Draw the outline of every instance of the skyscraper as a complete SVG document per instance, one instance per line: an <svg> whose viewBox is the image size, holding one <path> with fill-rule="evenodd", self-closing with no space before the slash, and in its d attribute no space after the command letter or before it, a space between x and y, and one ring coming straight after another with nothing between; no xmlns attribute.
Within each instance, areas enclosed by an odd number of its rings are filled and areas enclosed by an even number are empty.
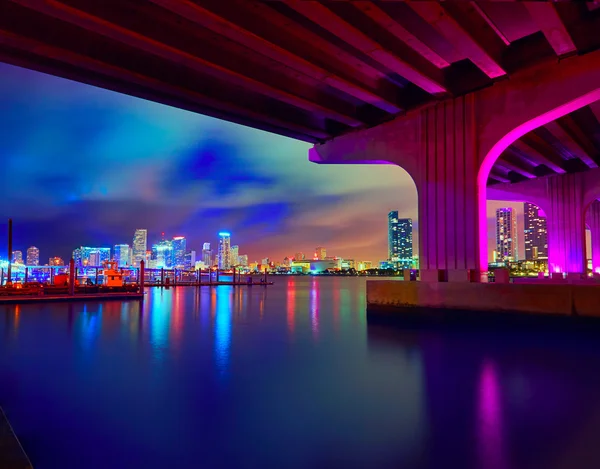
<svg viewBox="0 0 600 469"><path fill-rule="evenodd" d="M296 252L294 256L294 260L298 261L303 260L305 259L305 255L301 252Z"/></svg>
<svg viewBox="0 0 600 469"><path fill-rule="evenodd" d="M172 268L174 259L173 252L173 246L171 241L161 240L160 242L152 246L152 251L151 258L153 262L153 268Z"/></svg>
<svg viewBox="0 0 600 469"><path fill-rule="evenodd" d="M230 233L226 232L220 232L219 235L218 265L218 269L224 269L226 270L231 268L231 252L230 237Z"/></svg>
<svg viewBox="0 0 600 469"><path fill-rule="evenodd" d="M39 250L36 246L32 246L27 249L26 265L33 266L38 266L39 264Z"/></svg>
<svg viewBox="0 0 600 469"><path fill-rule="evenodd" d="M394 262L398 262L402 268L410 268L412 265L413 252L412 219L408 218L398 218L398 211L390 211L388 214L388 260Z"/></svg>
<svg viewBox="0 0 600 469"><path fill-rule="evenodd" d="M205 243L203 244L202 257L202 261L204 265L208 267L212 266L212 252L210 247L210 243Z"/></svg>
<svg viewBox="0 0 600 469"><path fill-rule="evenodd" d="M146 259L147 241L147 229L137 229L134 234L132 246L132 260L134 266L139 266L141 261Z"/></svg>
<svg viewBox="0 0 600 469"><path fill-rule="evenodd" d="M22 252L18 250L12 252L12 263L19 264L23 264L23 259Z"/></svg>
<svg viewBox="0 0 600 469"><path fill-rule="evenodd" d="M181 236L177 237L173 237L172 243L173 255L173 266L179 269L183 269L185 265L186 247L186 238Z"/></svg>
<svg viewBox="0 0 600 469"><path fill-rule="evenodd" d="M318 260L322 260L326 258L326 248L324 247L317 247L315 251L315 258Z"/></svg>
<svg viewBox="0 0 600 469"><path fill-rule="evenodd" d="M231 247L231 262L232 266L237 266L239 263L238 257L239 255L239 246L237 245L235 245Z"/></svg>
<svg viewBox="0 0 600 469"><path fill-rule="evenodd" d="M185 255L185 262L184 267L186 270L190 270L195 269L196 259L196 251L194 250L190 250L192 251L188 251Z"/></svg>
<svg viewBox="0 0 600 469"><path fill-rule="evenodd" d="M530 203L524 203L524 230L525 260L543 259L547 259L548 254L547 249L547 223L546 218L540 215L540 207Z"/></svg>
<svg viewBox="0 0 600 469"><path fill-rule="evenodd" d="M238 260L239 266L246 267L248 267L248 255L240 255L238 258Z"/></svg>
<svg viewBox="0 0 600 469"><path fill-rule="evenodd" d="M518 260L517 243L517 223L516 214L513 209L509 207L496 209L496 240L497 262L505 262Z"/></svg>
<svg viewBox="0 0 600 469"><path fill-rule="evenodd" d="M130 257L130 246L126 244L119 244L114 246L114 260L117 264L118 267L125 267L129 265Z"/></svg>
<svg viewBox="0 0 600 469"><path fill-rule="evenodd" d="M74 257L76 267L101 267L105 261L110 261L110 248L90 247L83 247L78 248L73 251L73 259Z"/></svg>

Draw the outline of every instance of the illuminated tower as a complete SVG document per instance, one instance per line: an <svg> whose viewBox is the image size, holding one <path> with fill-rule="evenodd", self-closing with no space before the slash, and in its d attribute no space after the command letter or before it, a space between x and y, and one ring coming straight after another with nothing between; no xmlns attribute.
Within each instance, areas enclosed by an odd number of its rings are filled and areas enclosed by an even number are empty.
<svg viewBox="0 0 600 469"><path fill-rule="evenodd" d="M394 262L399 262L403 268L410 268L412 265L413 250L412 227L412 219L408 218L398 218L398 211L390 211L388 215L388 260Z"/></svg>
<svg viewBox="0 0 600 469"><path fill-rule="evenodd" d="M12 263L17 264L23 264L23 260L22 251L18 251L18 250L12 252Z"/></svg>
<svg viewBox="0 0 600 469"><path fill-rule="evenodd" d="M315 258L318 260L322 260L326 258L326 248L324 247L317 247L315 251Z"/></svg>
<svg viewBox="0 0 600 469"><path fill-rule="evenodd" d="M36 246L32 246L27 249L26 265L31 266L38 266L39 264L39 250Z"/></svg>
<svg viewBox="0 0 600 469"><path fill-rule="evenodd" d="M173 265L175 268L182 269L185 267L186 247L186 238L181 236L177 237L173 237L172 243L173 255Z"/></svg>
<svg viewBox="0 0 600 469"><path fill-rule="evenodd" d="M117 267L124 267L128 266L130 259L130 246L126 244L120 244L114 246L114 261L117 262Z"/></svg>
<svg viewBox="0 0 600 469"><path fill-rule="evenodd" d="M547 223L546 218L540 215L540 207L530 203L524 203L524 230L525 260L532 260L540 258L547 259Z"/></svg>
<svg viewBox="0 0 600 469"><path fill-rule="evenodd" d="M134 234L132 248L132 260L134 266L139 266L141 261L146 259L147 241L147 229L137 229Z"/></svg>
<svg viewBox="0 0 600 469"><path fill-rule="evenodd" d="M232 266L237 266L239 263L238 259L239 255L239 246L237 245L235 245L231 247L231 258L230 256Z"/></svg>
<svg viewBox="0 0 600 469"><path fill-rule="evenodd" d="M496 210L496 240L497 262L503 262L514 261L518 260L517 245L517 224L516 215L513 209L509 207L504 208L500 208Z"/></svg>
<svg viewBox="0 0 600 469"><path fill-rule="evenodd" d="M212 266L212 253L210 245L210 243L205 243L203 244L202 257L202 261L206 267L208 267Z"/></svg>
<svg viewBox="0 0 600 469"><path fill-rule="evenodd" d="M226 232L220 232L219 235L218 265L219 269L227 270L231 268L231 252L230 237L230 233Z"/></svg>

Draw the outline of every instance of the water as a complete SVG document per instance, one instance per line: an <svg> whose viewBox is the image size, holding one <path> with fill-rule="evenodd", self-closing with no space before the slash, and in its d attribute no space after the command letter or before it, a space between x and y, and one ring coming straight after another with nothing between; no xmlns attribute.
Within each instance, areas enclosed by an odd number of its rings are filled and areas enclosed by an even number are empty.
<svg viewBox="0 0 600 469"><path fill-rule="evenodd" d="M0 400L36 469L104 468L421 468L544 469L600 467L600 350L594 337L548 334L442 330L407 330L366 323L364 280L355 278L296 278L277 278L274 287L242 287L151 289L141 312L139 302L0 306Z"/></svg>

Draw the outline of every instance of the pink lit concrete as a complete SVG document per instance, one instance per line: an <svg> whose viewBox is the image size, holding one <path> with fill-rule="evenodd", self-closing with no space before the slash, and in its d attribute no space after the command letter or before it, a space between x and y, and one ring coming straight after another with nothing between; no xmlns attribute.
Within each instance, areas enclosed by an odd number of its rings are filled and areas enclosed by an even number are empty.
<svg viewBox="0 0 600 469"><path fill-rule="evenodd" d="M586 215L586 223L589 227L591 231L592 251L591 253L592 257L592 270L596 275L600 274L600 201L594 200L588 207Z"/></svg>
<svg viewBox="0 0 600 469"><path fill-rule="evenodd" d="M487 180L492 167L500 155L512 142L534 129L600 99L600 51L581 56L571 57L558 62L546 63L512 75L510 79L498 82L493 86L460 98L450 99L412 111L385 124L344 135L314 147L309 154L309 160L324 164L383 163L399 165L409 173L415 182L419 196L419 253L423 280L476 281L480 279L479 273L487 270L487 227L486 218ZM580 254L584 231L578 228L582 218L582 208L591 197L586 188L581 191L568 182L557 182L547 203L538 203L553 219L556 267L567 271L582 272L584 263ZM561 235L567 235L567 241L557 240ZM563 220L569 227L560 227ZM542 192L544 199L550 193Z"/></svg>
<svg viewBox="0 0 600 469"><path fill-rule="evenodd" d="M600 317L600 305L597 298L600 293L600 285L562 284L523 284L447 283L405 282L372 280L367 282L367 304L369 308L384 307L393 314L401 315L403 310L419 308L446 310L475 311L483 314L487 312L544 315Z"/></svg>

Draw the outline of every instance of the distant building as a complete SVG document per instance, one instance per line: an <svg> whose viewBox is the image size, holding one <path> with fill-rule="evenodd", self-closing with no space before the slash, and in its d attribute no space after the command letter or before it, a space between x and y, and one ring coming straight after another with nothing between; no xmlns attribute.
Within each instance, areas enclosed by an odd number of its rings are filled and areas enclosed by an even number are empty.
<svg viewBox="0 0 600 469"><path fill-rule="evenodd" d="M318 260L323 260L327 257L326 254L326 248L324 247L317 247L315 251L315 259Z"/></svg>
<svg viewBox="0 0 600 469"><path fill-rule="evenodd" d="M103 263L111 259L110 252L110 248L92 247L83 247L78 248L73 251L73 259L74 257L76 267L101 267Z"/></svg>
<svg viewBox="0 0 600 469"><path fill-rule="evenodd" d="M231 264L234 265L238 265L239 263L239 258L238 260L239 252L239 246L237 245L235 245L231 247Z"/></svg>
<svg viewBox="0 0 600 469"><path fill-rule="evenodd" d="M372 262L370 261L362 261L358 263L357 269L358 271L362 271L367 270L373 268L372 266Z"/></svg>
<svg viewBox="0 0 600 469"><path fill-rule="evenodd" d="M182 269L185 267L185 259L187 251L186 238L181 236L173 237L171 244L173 252L173 259L172 263L175 268Z"/></svg>
<svg viewBox="0 0 600 469"><path fill-rule="evenodd" d="M187 270L192 270L195 268L196 260L196 250L192 250L187 252L185 256L184 269Z"/></svg>
<svg viewBox="0 0 600 469"><path fill-rule="evenodd" d="M322 259L318 259L310 261L310 271L315 273L322 272L329 270L340 270L342 261L341 259L333 260L335 259L330 259L326 260Z"/></svg>
<svg viewBox="0 0 600 469"><path fill-rule="evenodd" d="M400 268L411 268L413 259L413 240L412 219L408 218L398 218L398 211L390 211L388 214L388 260L396 265Z"/></svg>
<svg viewBox="0 0 600 469"><path fill-rule="evenodd" d="M202 261L205 266L210 267L214 264L212 264L212 260L213 254L210 245L210 243L205 243L203 244L202 257Z"/></svg>
<svg viewBox="0 0 600 469"><path fill-rule="evenodd" d="M231 244L230 233L226 232L220 232L219 235L218 263L218 268L226 270L230 269L232 265L231 258Z"/></svg>
<svg viewBox="0 0 600 469"><path fill-rule="evenodd" d="M131 250L129 244L119 244L114 246L114 254L113 259L117 264L118 267L125 267L129 266L130 258L130 254Z"/></svg>
<svg viewBox="0 0 600 469"><path fill-rule="evenodd" d="M530 203L524 203L524 242L525 260L547 259L548 255L547 234L547 219L540 214L540 207Z"/></svg>
<svg viewBox="0 0 600 469"><path fill-rule="evenodd" d="M65 266L64 261L62 258L58 257L53 257L49 259L49 266Z"/></svg>
<svg viewBox="0 0 600 469"><path fill-rule="evenodd" d="M305 257L304 253L300 252L296 252L298 253L295 253L294 258L295 261L300 261L305 259Z"/></svg>
<svg viewBox="0 0 600 469"><path fill-rule="evenodd" d="M22 252L17 250L12 252L12 263L19 264L23 264L23 257Z"/></svg>
<svg viewBox="0 0 600 469"><path fill-rule="evenodd" d="M147 229L137 229L134 234L132 246L132 261L134 266L139 266L141 260L146 260L147 242Z"/></svg>
<svg viewBox="0 0 600 469"><path fill-rule="evenodd" d="M262 258L261 264L263 267L266 266L270 265L270 259L268 258L264 258L263 260Z"/></svg>
<svg viewBox="0 0 600 469"><path fill-rule="evenodd" d="M248 255L240 255L239 257L238 255L238 260L239 266L244 267L248 267Z"/></svg>
<svg viewBox="0 0 600 469"><path fill-rule="evenodd" d="M518 261L517 242L517 223L516 214L513 209L509 207L496 209L496 240L497 262Z"/></svg>
<svg viewBox="0 0 600 469"><path fill-rule="evenodd" d="M38 266L39 264L39 250L36 246L32 246L27 249L26 265L31 266Z"/></svg>
<svg viewBox="0 0 600 469"><path fill-rule="evenodd" d="M162 240L158 243L152 245L151 258L153 268L172 268L174 265L173 246L171 241Z"/></svg>

